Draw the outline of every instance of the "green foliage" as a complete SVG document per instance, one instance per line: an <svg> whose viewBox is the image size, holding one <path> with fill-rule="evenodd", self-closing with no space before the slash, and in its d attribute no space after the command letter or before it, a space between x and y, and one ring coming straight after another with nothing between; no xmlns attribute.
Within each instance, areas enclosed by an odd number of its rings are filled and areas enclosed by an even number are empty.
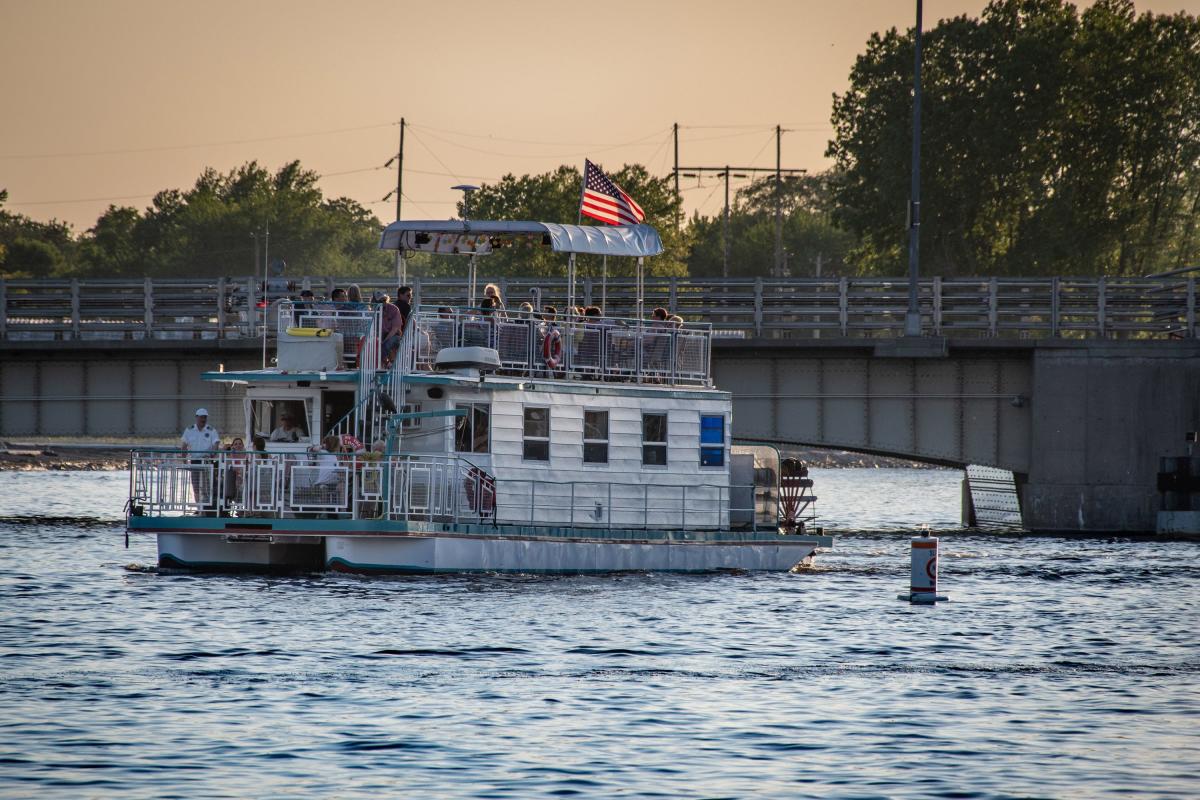
<svg viewBox="0 0 1200 800"><path fill-rule="evenodd" d="M391 260L377 249L380 222L359 204L346 198L325 200L316 184L320 176L292 161L273 174L252 161L224 175L208 168L189 191L168 190L159 193L143 214L131 208L110 207L82 241L82 273L99 276L210 276L251 274L260 271L261 249L267 245L271 262L281 258L287 263L286 275L367 275L388 273Z"/></svg>
<svg viewBox="0 0 1200 800"><path fill-rule="evenodd" d="M1082 12L1063 0L993 0L977 20L963 16L941 22L924 36L921 259L925 274L1143 274L1187 264L1200 256L1200 126L1200 22L1188 15L1137 15L1130 0L1100 0ZM834 99L835 138L827 153L836 159L839 180L834 184L835 221L862 238L852 257L863 271L894 274L904 271L911 140L912 33L893 30L873 36L852 70L850 91Z"/></svg>
<svg viewBox="0 0 1200 800"><path fill-rule="evenodd" d="M494 184L486 184L472 194L467 215L471 218L497 220L524 220L572 224L576 222L580 202L582 179L579 169L564 165L551 172L517 177L509 173ZM647 275L685 275L688 234L674 228L679 206L671 179L651 176L643 166L634 164L609 174L615 182L641 205L646 214L646 223L655 227L663 241L664 253L645 262ZM489 278L505 276L566 276L567 256L535 245L516 244L490 255L480 263L480 274ZM465 274L463 265L448 257L414 260L412 270L421 274ZM602 270L601 258L592 256L578 256L576 264L579 277L600 277ZM629 276L634 274L637 265L632 258L608 259L609 276ZM460 202L458 210L461 217L464 209Z"/></svg>
<svg viewBox="0 0 1200 800"><path fill-rule="evenodd" d="M805 276L839 274L845 271L845 257L854 241L851 235L833 225L830 215L832 200L829 189L830 175L825 173L783 181L780 188L779 203L782 214L782 235L784 275ZM738 191L730 210L729 233L729 277L768 277L774 273L776 196L774 176L767 176ZM690 274L694 276L721 276L723 272L723 221L721 216L710 217L696 215L690 222L692 245L688 260Z"/></svg>
<svg viewBox="0 0 1200 800"><path fill-rule="evenodd" d="M0 279L37 279L54 277L65 270L75 251L75 245L69 226L61 222L40 223L20 214L10 212L2 208L8 197L8 190L0 190Z"/></svg>

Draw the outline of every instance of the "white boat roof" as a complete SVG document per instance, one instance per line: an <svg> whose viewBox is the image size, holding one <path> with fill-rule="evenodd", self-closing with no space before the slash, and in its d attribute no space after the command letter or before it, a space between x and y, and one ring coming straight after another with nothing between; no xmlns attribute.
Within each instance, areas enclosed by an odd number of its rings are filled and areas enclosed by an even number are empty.
<svg viewBox="0 0 1200 800"><path fill-rule="evenodd" d="M661 240L654 227L643 224L628 226L589 226L523 221L447 220L443 221L398 221L387 226L381 236L380 249L391 250L401 249L424 252L464 255L487 255L499 241L519 238L534 239L556 252L632 257L656 256L664 251Z"/></svg>

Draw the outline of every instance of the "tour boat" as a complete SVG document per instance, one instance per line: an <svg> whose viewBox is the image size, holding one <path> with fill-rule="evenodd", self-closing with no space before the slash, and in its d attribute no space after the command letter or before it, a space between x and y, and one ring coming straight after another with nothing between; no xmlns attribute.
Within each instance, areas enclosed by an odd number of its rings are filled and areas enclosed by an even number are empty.
<svg viewBox="0 0 1200 800"><path fill-rule="evenodd" d="M649 225L594 226L455 220L394 222L383 232L381 248L409 252L466 257L469 289L458 307L414 305L393 356L380 342L383 320L381 304L283 303L279 309L274 363L265 369L207 372L202 377L242 390L245 443L263 436L266 446L237 452L133 451L126 530L133 534L155 534L160 567L188 569L323 569L367 573L497 572L558 574L639 571L791 570L833 542L814 526L812 482L803 466L768 447L732 443L732 395L712 385L710 325L646 319L641 278L644 258L663 251L658 233ZM476 300L476 259L514 243L568 254L569 285L573 287L576 253L635 258L639 275L635 316L625 319L507 310L489 313Z"/></svg>

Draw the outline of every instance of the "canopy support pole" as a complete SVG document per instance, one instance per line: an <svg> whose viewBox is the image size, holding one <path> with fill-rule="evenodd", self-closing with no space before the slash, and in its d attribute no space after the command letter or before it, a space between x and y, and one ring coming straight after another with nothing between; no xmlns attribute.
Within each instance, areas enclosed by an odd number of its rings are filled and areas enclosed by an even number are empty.
<svg viewBox="0 0 1200 800"><path fill-rule="evenodd" d="M473 308L476 304L476 292L477 272L476 255L472 254L469 258L469 287L468 306Z"/></svg>
<svg viewBox="0 0 1200 800"><path fill-rule="evenodd" d="M403 248L397 249L397 284L399 288L407 285L407 262Z"/></svg>
<svg viewBox="0 0 1200 800"><path fill-rule="evenodd" d="M601 306L602 314L607 314L607 255L602 256L602 285Z"/></svg>
<svg viewBox="0 0 1200 800"><path fill-rule="evenodd" d="M644 258L639 256L637 259L637 278L636 295L637 317L640 320L644 319Z"/></svg>
<svg viewBox="0 0 1200 800"><path fill-rule="evenodd" d="M576 253L571 253L569 257L568 272L568 286L567 309L568 314L575 304L576 257Z"/></svg>

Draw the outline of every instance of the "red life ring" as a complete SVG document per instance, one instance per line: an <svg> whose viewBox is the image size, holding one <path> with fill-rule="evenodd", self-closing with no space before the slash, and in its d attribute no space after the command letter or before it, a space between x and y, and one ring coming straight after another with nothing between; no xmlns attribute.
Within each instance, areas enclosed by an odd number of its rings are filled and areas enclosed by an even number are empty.
<svg viewBox="0 0 1200 800"><path fill-rule="evenodd" d="M557 328L552 328L547 332L543 342L543 358L547 367L551 369L555 369L561 364L563 347L561 333Z"/></svg>

